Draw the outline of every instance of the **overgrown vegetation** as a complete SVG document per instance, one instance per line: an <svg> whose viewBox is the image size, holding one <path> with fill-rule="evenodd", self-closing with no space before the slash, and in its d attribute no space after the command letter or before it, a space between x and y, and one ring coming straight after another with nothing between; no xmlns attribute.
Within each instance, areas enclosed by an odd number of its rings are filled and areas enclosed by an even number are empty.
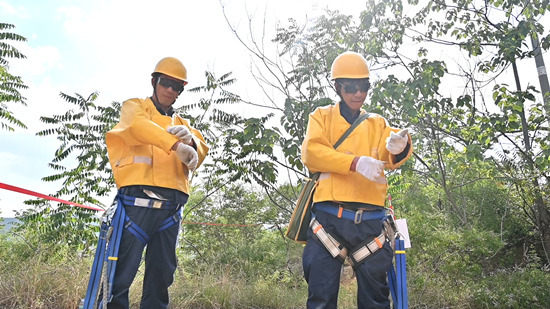
<svg viewBox="0 0 550 309"><path fill-rule="evenodd" d="M260 85L281 95L267 98L271 104L262 115L237 115L226 111L232 104L259 104L242 100L232 89L238 82L229 72L220 76L206 71L204 85L190 90L205 97L180 109L204 134L212 148L209 161L202 167L186 210L179 247L180 265L172 291L172 308L303 308L308 290L301 273L301 246L282 237L299 187L295 180L308 174L300 160L300 148L309 113L317 107L330 104L331 86L328 76L331 61L344 50L352 50L367 55L371 64L373 90L366 109L383 115L395 126L412 129L416 156L398 173L389 174L390 190L398 217L407 219L413 247L407 251L410 308L550 308L550 215L548 178L550 174L549 98L537 99L537 86L522 86L516 62L531 60L537 54L525 43L536 38L544 52L550 48L550 36L541 19L550 9L549 1L455 1L451 3L388 0L380 2L368 0L359 20L331 11L304 26L291 19L288 26L280 26L274 39L279 51L253 40L249 46L235 29L235 33L258 62L253 73ZM21 216L23 223L13 236L0 238L0 308L74 308L84 295L98 223L91 212L37 200L26 202L35 206L34 210ZM62 99L76 106L65 114L41 117L52 128L38 133L57 137L60 145L50 165L57 173L44 181L64 181L56 196L102 207L98 201L113 185L102 136L117 120L119 103L101 104L96 93L87 96L61 94ZM342 283L340 307L355 307L355 282L347 277ZM445 61L429 52L434 46L441 47L461 61ZM133 305L137 306L140 289L139 277L132 291ZM512 87L502 80L505 76L516 82ZM281 175L288 175L288 180L280 184ZM251 16L249 29L255 29Z"/></svg>
<svg viewBox="0 0 550 309"><path fill-rule="evenodd" d="M236 186L215 194L200 207L193 209L185 219L178 252L179 265L171 291L173 308L304 308L307 288L301 273L301 246L284 239L267 216L262 218L264 209L269 208L269 199L248 186ZM408 282L410 308L547 308L550 304L550 277L547 269L540 267L541 261L528 250L510 249L509 241L514 239L515 235L504 235L481 224L476 229L466 229L437 212L438 203L432 203L431 195L436 193L434 188L419 189L412 186L400 192L393 192L394 205L400 217L406 217L412 238L412 248L407 251ZM47 244L35 237L18 233L9 240L4 235L0 241L0 308L75 308L84 295L92 259L91 253L76 252L67 244ZM340 298L340 308L351 308L355 306L355 283L353 279L343 277ZM227 198L224 204L256 206L257 210L246 217L238 216L236 212L221 212L218 198ZM486 207L496 200L505 198L501 192L492 192L491 199L479 194L474 202ZM132 308L139 308L141 272L131 290ZM472 192L480 190L487 192L495 188L489 181L482 185L464 189ZM189 203L189 209L203 199L204 192L196 191ZM265 225L256 226L259 221Z"/></svg>
<svg viewBox="0 0 550 309"><path fill-rule="evenodd" d="M0 23L0 130L14 131L14 126L26 128L25 124L20 121L10 110L10 104L20 104L26 106L25 98L21 95L20 90L29 88L24 83L21 77L10 74L9 69L9 58L15 58L20 59L25 57L21 52L7 42L12 41L24 42L27 38L12 32L7 32L7 30L13 29L15 26L11 24L4 23Z"/></svg>

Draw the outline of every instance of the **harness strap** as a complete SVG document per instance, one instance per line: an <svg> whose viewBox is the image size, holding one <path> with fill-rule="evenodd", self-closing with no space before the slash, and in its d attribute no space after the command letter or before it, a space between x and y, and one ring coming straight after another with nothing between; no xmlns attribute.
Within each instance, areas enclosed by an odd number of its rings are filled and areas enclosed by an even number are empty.
<svg viewBox="0 0 550 309"><path fill-rule="evenodd" d="M112 235L108 242L106 262L104 268L105 275L104 282L103 297L105 302L110 302L112 298L112 290L115 272L118 260L119 250L123 228L123 224L126 213L124 208L119 200L117 204L117 208L113 217L112 222ZM106 308L106 304L102 307Z"/></svg>
<svg viewBox="0 0 550 309"><path fill-rule="evenodd" d="M130 232L139 240L144 244L147 244L150 240L150 238L145 231L144 231L127 216L125 218L125 223L124 228L128 230Z"/></svg>
<svg viewBox="0 0 550 309"><path fill-rule="evenodd" d="M160 226L156 233L160 232L170 227L175 224L179 224L182 218L181 214L182 210L181 209L172 216L163 221Z"/></svg>
<svg viewBox="0 0 550 309"><path fill-rule="evenodd" d="M139 240L146 245L150 241L151 237L140 227L136 224L126 215L125 220L125 224L124 228L130 232ZM174 224L178 224L181 219L181 209L170 217L165 219L160 225L158 229L154 234L158 233L174 225Z"/></svg>
<svg viewBox="0 0 550 309"><path fill-rule="evenodd" d="M340 206L331 205L326 203L319 203L314 205L314 209L345 219L353 221L357 224L369 220L379 220L383 219L386 215L386 209L382 208L378 210L370 210L366 211L361 209L357 211L350 210Z"/></svg>
<svg viewBox="0 0 550 309"><path fill-rule="evenodd" d="M91 309L95 308L95 301L96 301L101 280L104 258L106 250L106 241L107 231L109 228L109 224L104 221L101 225L100 233L98 242L90 274L86 295L83 306L84 309Z"/></svg>
<svg viewBox="0 0 550 309"><path fill-rule="evenodd" d="M350 259L351 264L354 268L358 266L367 258L382 248L387 239L385 230L383 230L381 234L369 242L364 242L357 246L351 250Z"/></svg>
<svg viewBox="0 0 550 309"><path fill-rule="evenodd" d="M371 217L383 219L383 229L380 235L369 241L365 241L351 249L345 246L343 241L338 239L326 231L314 216L310 222L310 227L317 238L334 258L338 258L340 262L344 263L346 259L349 259L351 266L355 269L370 256L382 248L386 242L393 242L395 238L395 231L391 222L391 216L386 216L385 212L379 212L377 210L375 214L366 213ZM333 207L325 204L315 205L315 210L325 211L338 217L346 219L344 216L345 210L341 207ZM358 213L351 211L347 210L352 213ZM349 213L346 217L350 218ZM385 215L380 217L381 213ZM392 243L392 249L394 247Z"/></svg>
<svg viewBox="0 0 550 309"><path fill-rule="evenodd" d="M126 216L124 208L119 200L115 199L117 205L114 209L114 214L109 213L108 209L102 219L100 234L92 267L86 295L83 306L84 309L94 309L101 306L96 306L101 281L103 281L103 299L107 302L111 300L112 296L112 284L118 258L119 249L123 226L123 221Z"/></svg>
<svg viewBox="0 0 550 309"><path fill-rule="evenodd" d="M327 232L325 230L319 222L314 218L313 218L310 224L311 229L313 230L314 235L316 235L319 240L325 247L334 258L338 258L343 264L346 259L348 254L348 249L344 246L331 235Z"/></svg>

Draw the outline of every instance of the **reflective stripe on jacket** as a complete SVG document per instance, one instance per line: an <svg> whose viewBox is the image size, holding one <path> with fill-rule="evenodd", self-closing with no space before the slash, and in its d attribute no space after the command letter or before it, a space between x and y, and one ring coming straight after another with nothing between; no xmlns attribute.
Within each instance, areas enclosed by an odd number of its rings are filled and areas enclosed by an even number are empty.
<svg viewBox="0 0 550 309"><path fill-rule="evenodd" d="M350 167L355 156L368 156L386 162L385 169L395 169L402 165L412 154L413 149L411 139L409 135L409 151L403 160L396 162L396 157L386 150L386 138L390 136L391 131L397 132L401 129L391 128L382 116L373 114L359 125L344 141L336 150L332 147L351 125L341 116L339 103L329 106L319 107L309 115L309 121L306 135L302 145L302 160L311 173L322 171L319 182L314 195L314 202L327 201L359 202L380 206L384 206L387 190L387 184L382 184L371 182L359 173L350 171Z"/></svg>
<svg viewBox="0 0 550 309"><path fill-rule="evenodd" d="M119 188L131 185L146 185L169 188L189 193L188 167L180 162L171 148L179 139L166 131L167 127L175 125L185 125L190 129L195 143L199 161L198 166L203 162L208 150L203 137L199 131L190 127L188 121L175 114L171 117L160 114L151 99L129 99L122 104L120 122L106 134L106 141L109 158L117 187Z"/></svg>

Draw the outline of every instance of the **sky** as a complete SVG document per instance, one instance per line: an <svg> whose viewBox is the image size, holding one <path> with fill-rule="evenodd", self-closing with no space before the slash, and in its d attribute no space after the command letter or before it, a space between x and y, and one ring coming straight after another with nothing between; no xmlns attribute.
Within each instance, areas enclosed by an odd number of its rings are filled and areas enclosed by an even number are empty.
<svg viewBox="0 0 550 309"><path fill-rule="evenodd" d="M222 3L232 25L244 34L247 30L249 15L259 26L265 21L268 41L272 38L277 22L284 22L291 18L301 20L322 14L327 7L348 14L357 14L364 6L364 1L292 0L211 0L192 1L174 0L141 1L128 0L0 0L0 22L12 24L16 27L8 31L27 37L27 42L6 41L27 56L25 60L9 59L9 73L22 77L29 89L22 91L27 107L11 104L9 108L28 128L16 128L15 132L0 131L0 182L51 196L61 187L59 183L43 182L41 178L56 173L47 166L53 157L58 144L54 139L35 136L36 132L46 128L39 120L40 116L58 115L73 107L60 98L60 93L86 97L93 92L99 92L98 103L107 105L114 101L120 102L133 97L144 98L151 95L150 75L156 64L162 57L171 56L181 59L188 71L189 87L202 85L206 70L220 74L232 72L234 77L244 77L250 69L244 48L232 32L223 16ZM0 217L12 217L15 210L25 210L24 200L34 197L0 189ZM184 104L188 94L184 92L174 106L179 107Z"/></svg>

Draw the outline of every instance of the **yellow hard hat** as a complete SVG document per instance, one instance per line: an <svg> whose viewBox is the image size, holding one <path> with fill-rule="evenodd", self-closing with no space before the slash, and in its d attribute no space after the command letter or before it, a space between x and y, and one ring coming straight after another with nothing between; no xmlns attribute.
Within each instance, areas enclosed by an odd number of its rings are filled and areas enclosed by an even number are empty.
<svg viewBox="0 0 550 309"><path fill-rule="evenodd" d="M331 72L331 79L333 80L339 78L349 78L353 79L368 78L370 74L366 59L360 54L355 52L347 51L337 56L332 65Z"/></svg>
<svg viewBox="0 0 550 309"><path fill-rule="evenodd" d="M155 75L155 73L159 73L167 75L176 79L184 81L186 84L187 80L187 71L185 67L182 62L177 59L173 57L167 57L162 59L158 62L152 75Z"/></svg>

